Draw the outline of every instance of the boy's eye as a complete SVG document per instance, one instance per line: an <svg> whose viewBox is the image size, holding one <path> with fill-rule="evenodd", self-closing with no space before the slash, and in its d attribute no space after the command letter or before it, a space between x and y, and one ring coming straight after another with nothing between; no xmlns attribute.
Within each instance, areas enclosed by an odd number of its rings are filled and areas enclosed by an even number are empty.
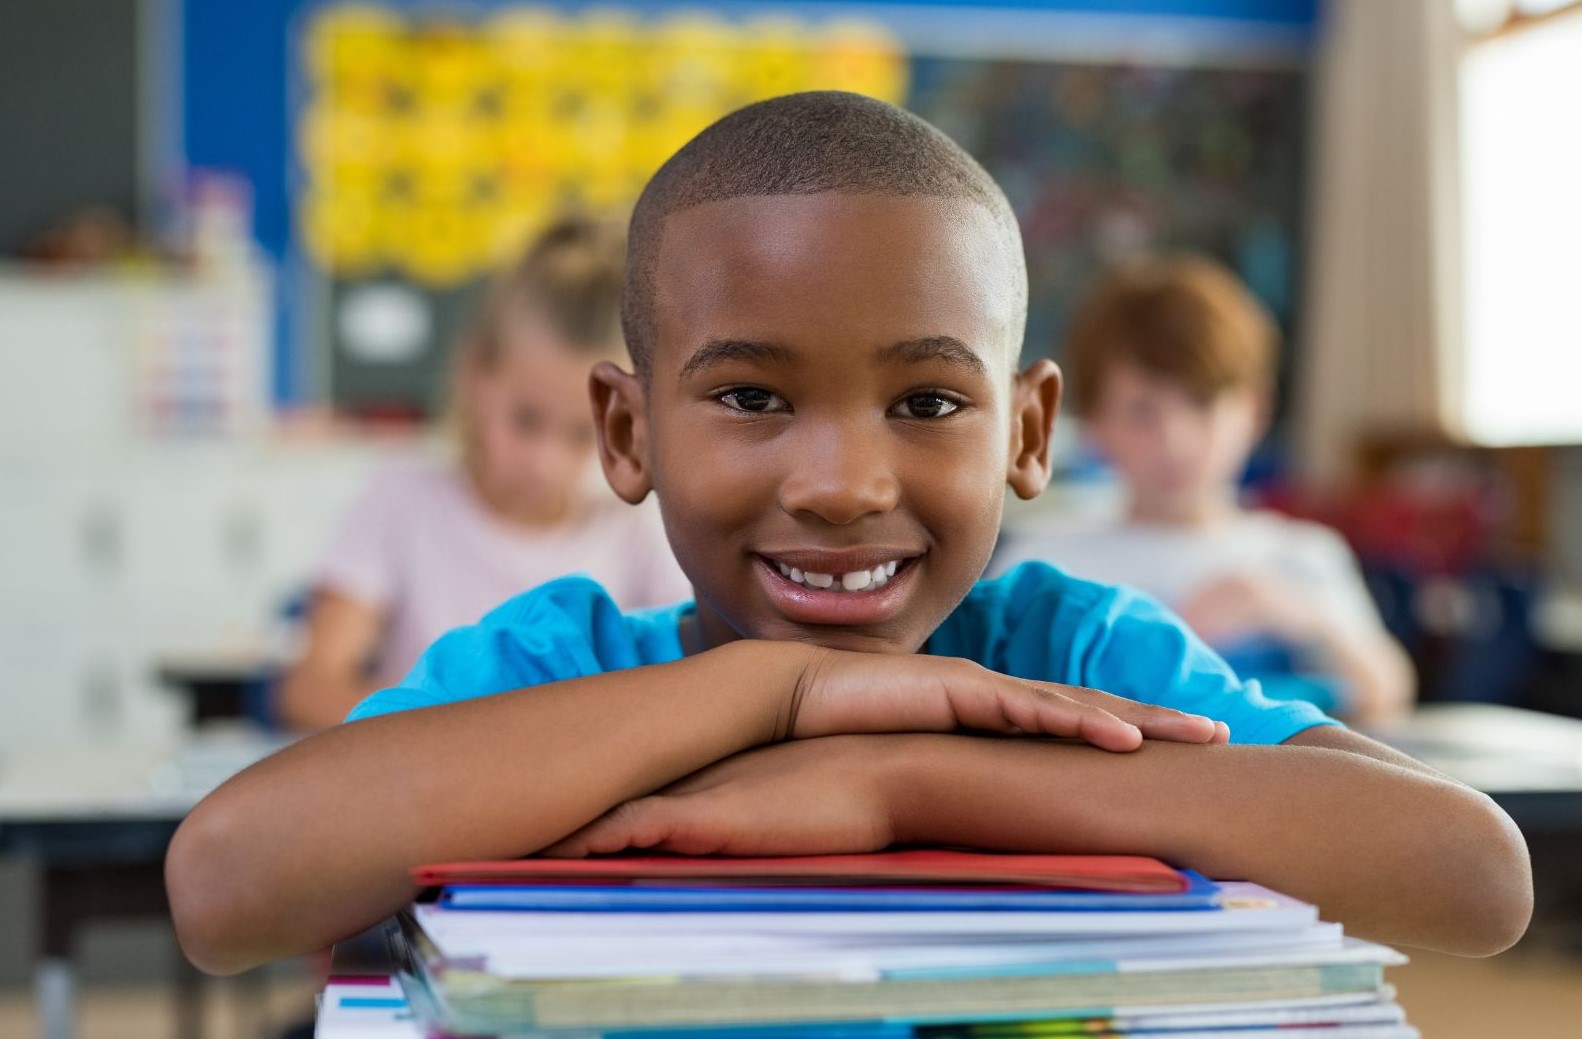
<svg viewBox="0 0 1582 1039"><path fill-rule="evenodd" d="M777 395L764 389L749 387L731 389L716 398L733 410L751 413L769 413L789 410L786 402Z"/></svg>
<svg viewBox="0 0 1582 1039"><path fill-rule="evenodd" d="M958 402L937 393L918 393L907 396L895 406L905 418L931 419L944 417L958 410L961 406Z"/></svg>

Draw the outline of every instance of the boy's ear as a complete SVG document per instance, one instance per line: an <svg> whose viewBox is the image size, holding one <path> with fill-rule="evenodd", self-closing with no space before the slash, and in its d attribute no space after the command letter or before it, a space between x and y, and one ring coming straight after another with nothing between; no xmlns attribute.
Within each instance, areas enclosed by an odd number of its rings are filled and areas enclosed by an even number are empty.
<svg viewBox="0 0 1582 1039"><path fill-rule="evenodd" d="M1062 377L1058 366L1051 360L1041 359L1032 363L1015 377L1012 398L1012 421L1007 482L1020 499L1031 500L1042 492L1050 479L1050 454L1052 427L1058 412L1062 393Z"/></svg>
<svg viewBox="0 0 1582 1039"><path fill-rule="evenodd" d="M601 464L608 483L618 496L630 504L640 503L653 488L648 460L646 399L640 379L609 361L601 361L591 370L589 383L595 419L597 443Z"/></svg>

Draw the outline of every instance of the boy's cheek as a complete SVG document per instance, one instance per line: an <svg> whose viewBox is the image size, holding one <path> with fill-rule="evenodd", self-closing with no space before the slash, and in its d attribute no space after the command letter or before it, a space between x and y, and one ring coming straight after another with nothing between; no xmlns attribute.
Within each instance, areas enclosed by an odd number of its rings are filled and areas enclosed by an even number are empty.
<svg viewBox="0 0 1582 1039"><path fill-rule="evenodd" d="M762 459L753 460L753 452L733 443L729 434L688 425L655 428L650 446L653 482L663 501L669 500L677 512L701 518L720 516L728 520L747 514L765 494L765 469Z"/></svg>
<svg viewBox="0 0 1582 1039"><path fill-rule="evenodd" d="M965 570L976 569L971 579L976 580L980 576L997 537L1002 516L1006 484L1004 459L981 458L955 465L924 465L906 481L912 490L910 498L920 517L936 536L949 543L951 559Z"/></svg>

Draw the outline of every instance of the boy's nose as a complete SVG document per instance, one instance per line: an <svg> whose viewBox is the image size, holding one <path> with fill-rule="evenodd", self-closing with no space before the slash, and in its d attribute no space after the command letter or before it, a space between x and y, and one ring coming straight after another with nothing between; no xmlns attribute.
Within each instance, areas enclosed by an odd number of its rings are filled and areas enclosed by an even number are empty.
<svg viewBox="0 0 1582 1039"><path fill-rule="evenodd" d="M882 447L836 436L819 438L816 442L803 441L790 447L786 474L780 484L779 496L781 507L791 515L812 514L831 524L844 525L871 514L888 512L895 508L900 498L900 484Z"/></svg>

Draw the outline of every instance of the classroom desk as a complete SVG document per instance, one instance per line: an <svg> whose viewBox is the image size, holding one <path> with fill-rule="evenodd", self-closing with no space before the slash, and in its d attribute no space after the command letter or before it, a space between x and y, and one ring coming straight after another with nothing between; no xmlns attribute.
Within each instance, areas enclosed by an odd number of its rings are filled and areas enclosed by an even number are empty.
<svg viewBox="0 0 1582 1039"><path fill-rule="evenodd" d="M1509 814L1529 839L1545 836L1582 837L1582 720L1497 705L1461 703L1421 705L1409 719L1397 725L1366 730L1370 735L1491 796Z"/></svg>
<svg viewBox="0 0 1582 1039"><path fill-rule="evenodd" d="M73 940L83 923L106 916L165 914L162 862L167 844L179 821L202 796L232 774L287 742L284 738L237 727L205 732L172 749L111 743L31 748L7 754L0 762L0 853L32 857L42 865L44 880L37 993L44 1039L70 1039L73 1033ZM1494 797L1529 835L1582 836L1582 721L1499 706L1450 704L1422 706L1407 722L1372 734ZM182 959L177 977L179 1035L195 1038L202 1033L196 1002L198 976Z"/></svg>
<svg viewBox="0 0 1582 1039"><path fill-rule="evenodd" d="M155 659L155 673L161 683L174 690L187 701L189 725L200 726L215 720L243 719L262 720L262 690L288 667L289 660L278 652L270 652L259 645L246 643L220 649L168 651Z"/></svg>
<svg viewBox="0 0 1582 1039"><path fill-rule="evenodd" d="M43 1039L70 1039L74 1032L75 973L72 958L77 932L91 920L120 917L169 916L163 881L163 859L170 839L182 818L201 798L235 772L284 745L286 739L240 726L201 733L172 748L106 742L21 748L0 758L0 854L29 858L40 865L42 885L35 990ZM177 1032L184 1039L200 1039L202 1032L199 974L178 954L176 958Z"/></svg>

